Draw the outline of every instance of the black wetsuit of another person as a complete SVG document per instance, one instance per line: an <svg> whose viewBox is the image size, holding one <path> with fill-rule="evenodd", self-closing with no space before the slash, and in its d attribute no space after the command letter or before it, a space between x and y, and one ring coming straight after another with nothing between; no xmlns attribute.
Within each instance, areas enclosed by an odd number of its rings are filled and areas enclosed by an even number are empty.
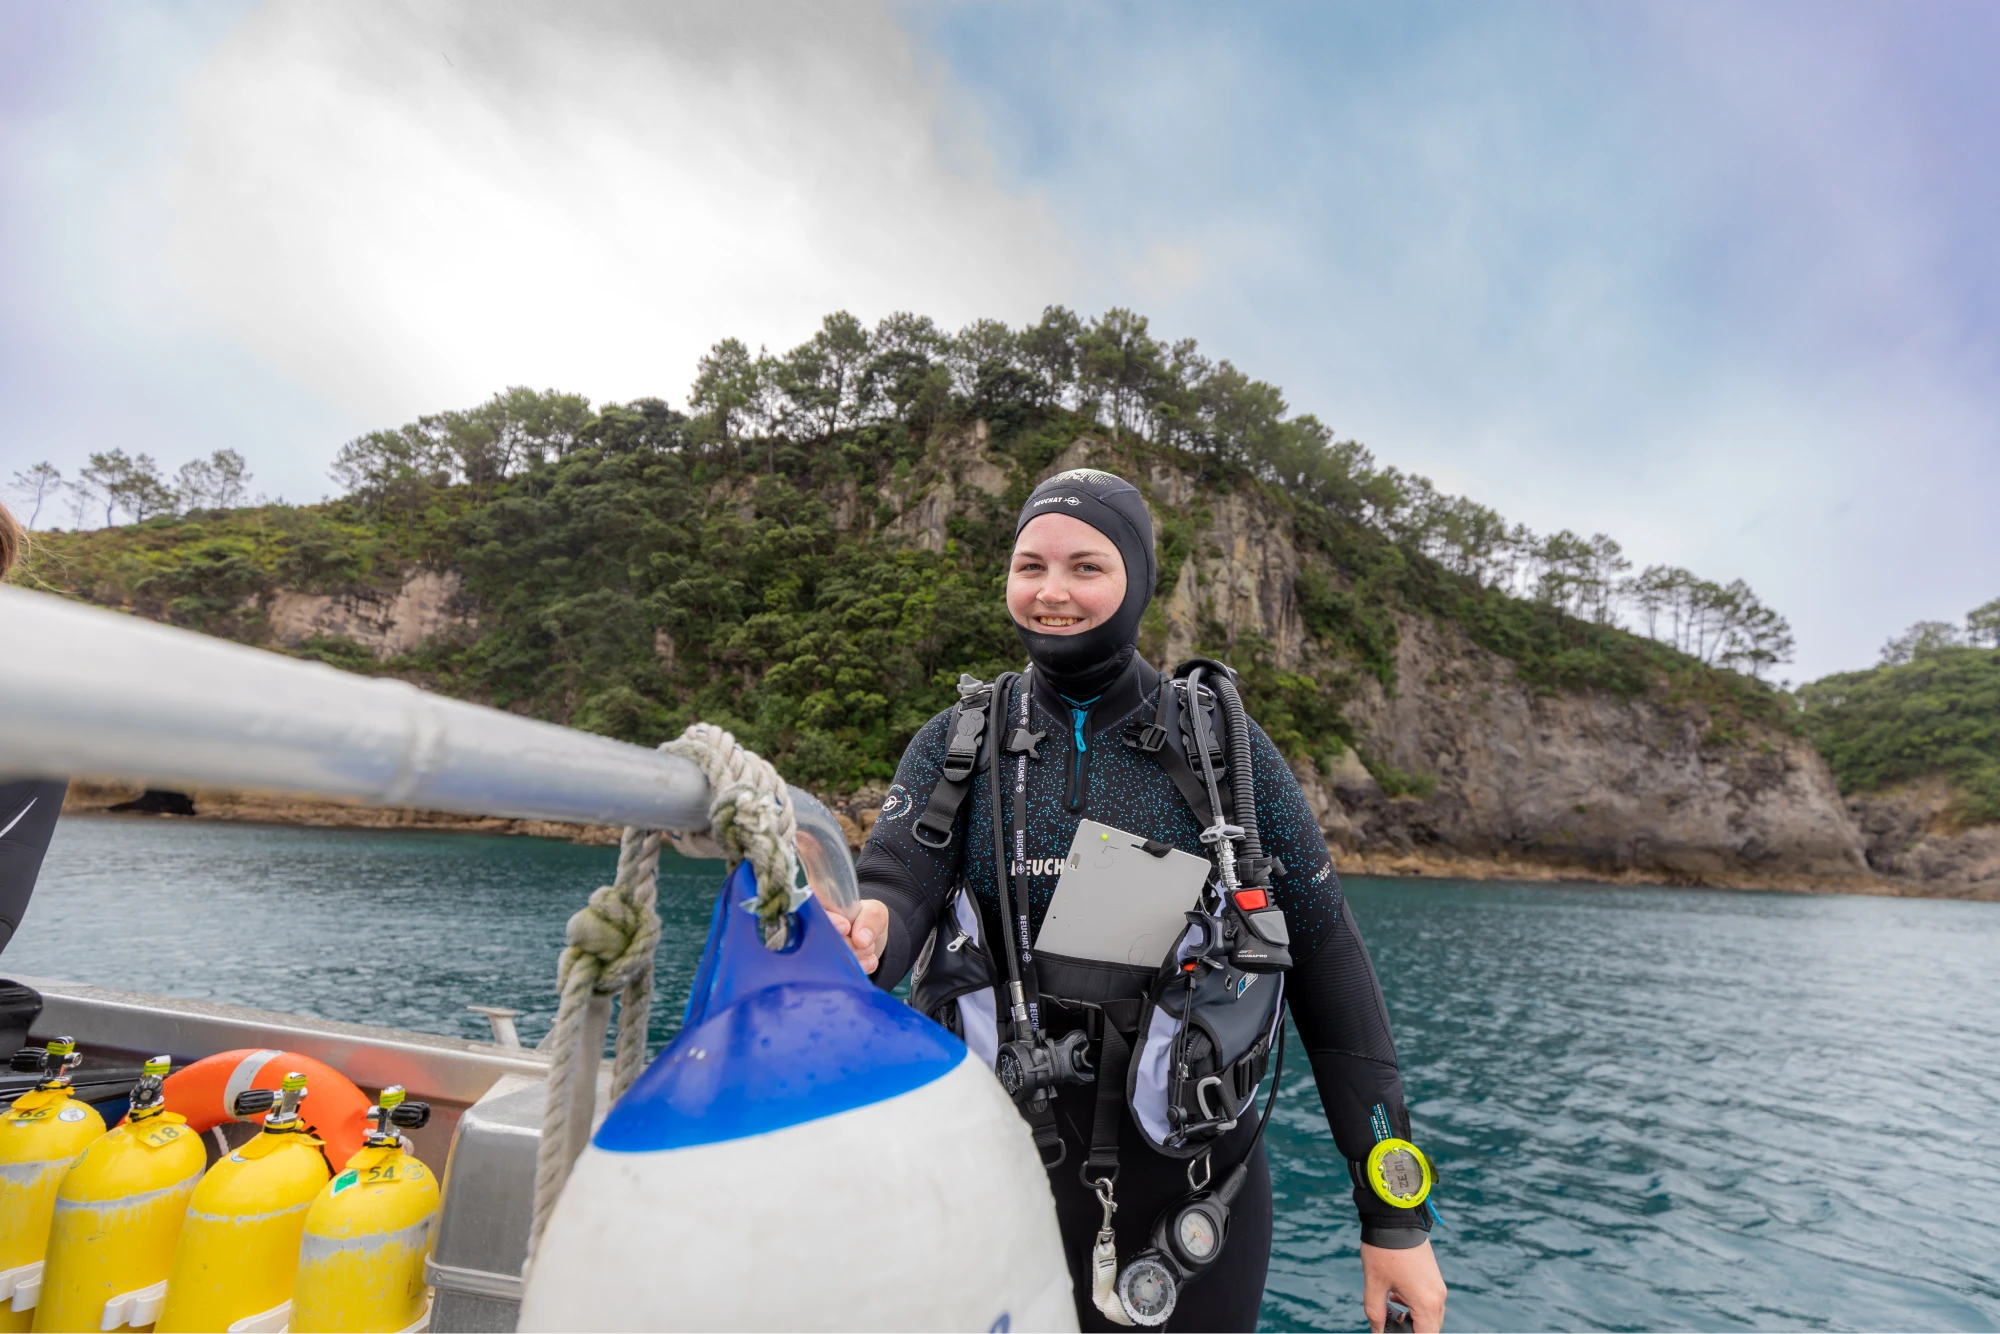
<svg viewBox="0 0 2000 1334"><path fill-rule="evenodd" d="M4 952L23 919L64 800L67 783L61 780L0 781L0 952ZM0 1055L10 1056L27 1041L28 1033L42 1007L40 995L32 989L0 975Z"/></svg>
<svg viewBox="0 0 2000 1334"><path fill-rule="evenodd" d="M0 783L0 952L4 950L22 920L63 803L67 783L59 780L23 780Z"/></svg>
<svg viewBox="0 0 2000 1334"><path fill-rule="evenodd" d="M1162 674L1135 654L1137 625L1155 581L1150 518L1136 489L1109 474L1082 470L1046 481L1031 497L1021 527L1053 503L1112 538L1126 563L1127 595L1116 617L1079 635L1053 636L1021 629L1030 657L1031 730L1046 732L1038 761L1028 763L1027 872L1014 880L1038 932L1079 820L1085 817L1204 856L1196 817L1156 758L1120 743L1129 723L1152 720ZM1369 1109L1382 1103L1399 1135L1409 1134L1395 1051L1380 987L1310 808L1283 757L1253 722L1256 809L1265 852L1283 860L1271 896L1287 917L1294 960L1284 991L1341 1155L1360 1161L1373 1145ZM990 791L975 781L947 849L934 850L911 836L915 821L941 774L950 711L935 716L911 741L858 865L862 896L885 902L891 921L876 983L892 988L909 972L956 883L969 883L986 920L981 938L1000 941ZM1220 1262L1183 1291L1167 1329L1248 1331L1256 1327L1272 1239L1271 1179L1261 1144L1256 1147ZM1102 1210L1077 1170L1087 1156L1096 1092L1094 1085L1061 1085L1055 1120L1068 1152L1049 1177L1075 1285L1082 1329L1113 1329L1091 1303L1089 1257ZM1121 1132L1115 1227L1121 1262L1144 1248L1159 1210L1188 1194L1187 1163L1150 1150L1127 1113ZM1429 1226L1421 1211L1394 1209L1358 1185L1354 1191L1364 1241L1387 1249L1421 1245ZM1256 1133L1257 1117L1247 1115L1213 1149L1216 1180L1243 1159Z"/></svg>
<svg viewBox="0 0 2000 1334"><path fill-rule="evenodd" d="M0 780L0 952L4 950L22 920L64 800L67 780L27 780ZM5 582L24 553L27 537L13 514L0 504L0 582ZM16 651L30 651L27 646L17 646ZM6 1018L0 1017L0 1026L5 1026Z"/></svg>

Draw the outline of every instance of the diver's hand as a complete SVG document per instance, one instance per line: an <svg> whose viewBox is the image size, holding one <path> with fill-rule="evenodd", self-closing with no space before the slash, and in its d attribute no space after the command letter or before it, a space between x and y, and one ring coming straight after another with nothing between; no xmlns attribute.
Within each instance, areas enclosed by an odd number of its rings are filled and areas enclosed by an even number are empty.
<svg viewBox="0 0 2000 1334"><path fill-rule="evenodd" d="M1441 1328L1448 1293L1428 1238L1418 1248L1388 1249L1362 1243L1360 1249L1364 1273L1364 1307L1371 1331L1381 1334L1386 1320L1386 1300L1392 1292L1410 1311L1413 1328L1419 1334L1436 1334Z"/></svg>
<svg viewBox="0 0 2000 1334"><path fill-rule="evenodd" d="M826 914L853 950L864 971L871 974L877 970L887 940L889 917L886 905L878 900L864 899L857 902L852 919L829 909Z"/></svg>

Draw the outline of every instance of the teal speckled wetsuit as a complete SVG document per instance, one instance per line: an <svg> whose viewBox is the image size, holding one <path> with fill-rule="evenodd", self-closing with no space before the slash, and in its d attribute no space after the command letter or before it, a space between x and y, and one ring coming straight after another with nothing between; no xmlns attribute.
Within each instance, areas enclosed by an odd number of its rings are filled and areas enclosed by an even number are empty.
<svg viewBox="0 0 2000 1334"><path fill-rule="evenodd" d="M1409 1133L1396 1057L1381 991L1312 813L1291 771L1269 738L1252 723L1256 807L1264 851L1283 860L1284 873L1273 878L1272 896L1287 918L1295 962L1285 992L1342 1156L1362 1160L1374 1142L1368 1109L1383 1103L1401 1134ZM1197 820L1157 758L1121 743L1130 723L1151 721L1161 683L1159 671L1135 656L1121 676L1084 710L1077 710L1031 672L1031 730L1046 734L1028 767L1026 872L1014 881L1037 932L1080 818L1088 818L1204 856ZM910 743L859 862L862 895L884 901L892 919L876 982L892 988L908 973L954 887L963 878L983 909L986 939L1001 939L990 796L981 767L946 849L932 849L910 833L942 771L950 711L933 718ZM1269 1174L1258 1146L1246 1188L1237 1199L1227 1247L1218 1265L1186 1290L1168 1329L1254 1329L1272 1240ZM1095 1088L1071 1085L1060 1088L1056 1120L1069 1156L1049 1174L1077 1287L1082 1328L1112 1329L1089 1303L1088 1255L1102 1214L1076 1169L1087 1153ZM1121 1256L1143 1249L1157 1211L1187 1193L1186 1164L1151 1151L1129 1124L1122 1138L1116 1226ZM1395 1209L1356 1187L1364 1241L1390 1247L1420 1245L1427 1225L1417 1211ZM1217 1177L1247 1152L1257 1122L1248 1116L1214 1149ZM1018 694L1005 715L1016 718Z"/></svg>

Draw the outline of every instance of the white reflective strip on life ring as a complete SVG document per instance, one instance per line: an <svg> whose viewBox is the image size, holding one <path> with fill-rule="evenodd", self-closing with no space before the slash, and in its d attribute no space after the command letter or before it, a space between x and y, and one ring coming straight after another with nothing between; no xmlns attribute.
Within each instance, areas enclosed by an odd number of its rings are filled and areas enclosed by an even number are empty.
<svg viewBox="0 0 2000 1334"><path fill-rule="evenodd" d="M226 1083L223 1095L223 1109L227 1117L232 1120L241 1121L250 1119L236 1116L234 1109L237 1097L252 1088L254 1081L266 1064L284 1053L278 1049L263 1049L254 1052L242 1059L232 1071Z"/></svg>

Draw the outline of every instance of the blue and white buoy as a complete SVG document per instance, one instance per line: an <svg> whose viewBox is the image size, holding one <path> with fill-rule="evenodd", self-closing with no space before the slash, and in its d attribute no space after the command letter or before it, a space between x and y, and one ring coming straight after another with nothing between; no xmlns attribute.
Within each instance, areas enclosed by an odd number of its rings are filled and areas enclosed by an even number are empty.
<svg viewBox="0 0 2000 1334"><path fill-rule="evenodd" d="M820 1329L1075 1330L1077 1320L1051 1196L1026 1126L992 1074L958 1039L871 984L815 900L801 906L790 947L767 951L754 913L755 875L745 861L723 887L681 1032L614 1107L576 1163L536 1255L520 1312L521 1330Z"/></svg>

